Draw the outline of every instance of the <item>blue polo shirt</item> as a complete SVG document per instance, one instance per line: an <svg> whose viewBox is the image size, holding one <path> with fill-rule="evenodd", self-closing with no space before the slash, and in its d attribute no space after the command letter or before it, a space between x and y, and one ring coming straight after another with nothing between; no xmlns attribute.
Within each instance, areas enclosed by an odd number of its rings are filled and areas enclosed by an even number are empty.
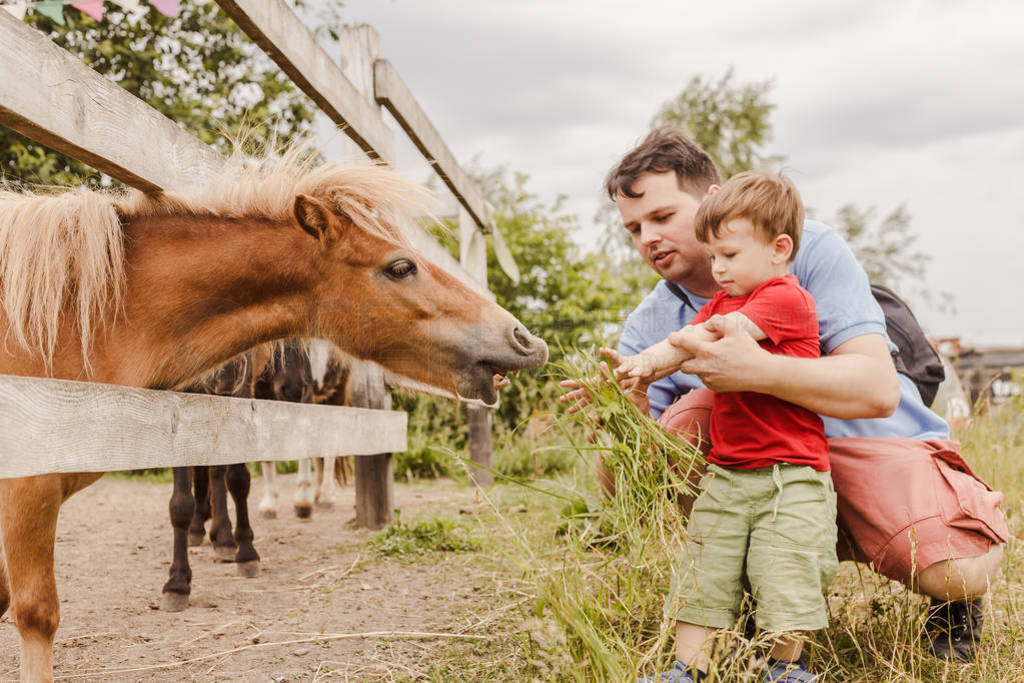
<svg viewBox="0 0 1024 683"><path fill-rule="evenodd" d="M804 225L800 248L792 269L802 286L812 294L817 307L821 348L823 356L850 339L866 334L882 334L893 351L895 347L886 335L884 315L871 293L867 276L845 243L835 230L820 222L808 220ZM618 347L619 353L634 354L666 338L668 334L688 324L708 299L695 295L679 286L681 297L672 292L665 281L660 281L628 317ZM912 380L899 374L901 397L896 413L886 418L851 420L840 420L822 416L827 437L907 438L949 438L949 429L944 420L924 405ZM703 385L698 377L678 372L650 385L648 392L652 415L657 417L680 395Z"/></svg>

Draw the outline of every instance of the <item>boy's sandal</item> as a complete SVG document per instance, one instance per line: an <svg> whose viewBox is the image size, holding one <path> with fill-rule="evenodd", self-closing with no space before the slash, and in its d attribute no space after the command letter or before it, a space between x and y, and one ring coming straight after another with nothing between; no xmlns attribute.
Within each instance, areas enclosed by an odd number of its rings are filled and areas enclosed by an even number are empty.
<svg viewBox="0 0 1024 683"><path fill-rule="evenodd" d="M696 680L680 661L676 661L671 669L656 675L637 679L637 683L695 683Z"/></svg>
<svg viewBox="0 0 1024 683"><path fill-rule="evenodd" d="M795 662L773 661L770 662L764 673L762 681L765 683L814 683L819 679L815 675L808 671L802 659Z"/></svg>

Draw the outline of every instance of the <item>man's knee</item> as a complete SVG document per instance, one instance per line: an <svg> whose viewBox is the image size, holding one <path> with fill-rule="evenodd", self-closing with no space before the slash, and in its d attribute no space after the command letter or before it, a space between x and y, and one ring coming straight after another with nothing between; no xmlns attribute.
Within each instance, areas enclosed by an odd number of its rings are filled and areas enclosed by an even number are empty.
<svg viewBox="0 0 1024 683"><path fill-rule="evenodd" d="M953 558L934 563L920 571L915 578L913 588L920 593L943 600L960 600L980 597L986 593L998 574L1005 547L1003 544L993 544L987 553L973 557Z"/></svg>
<svg viewBox="0 0 1024 683"><path fill-rule="evenodd" d="M658 420L659 426L674 435L701 449L706 455L710 448L709 434L711 410L713 401L713 392L707 389L695 389L684 395L666 409Z"/></svg>

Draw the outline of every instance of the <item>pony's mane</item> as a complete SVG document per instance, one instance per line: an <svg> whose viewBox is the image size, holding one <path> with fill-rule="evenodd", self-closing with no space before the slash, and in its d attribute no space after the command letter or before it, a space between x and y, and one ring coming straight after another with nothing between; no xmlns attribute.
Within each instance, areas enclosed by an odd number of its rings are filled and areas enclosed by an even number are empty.
<svg viewBox="0 0 1024 683"><path fill-rule="evenodd" d="M160 215L182 214L239 217L261 217L280 221L292 220L295 195L306 194L325 202L359 227L386 240L406 245L410 242L405 228L426 212L429 191L384 166L367 163L356 164L333 161L318 164L316 158L305 152L306 148L301 142L292 144L277 156L257 158L234 154L213 179L182 191L152 195L133 190L118 202L118 211L127 218Z"/></svg>
<svg viewBox="0 0 1024 683"><path fill-rule="evenodd" d="M0 303L8 324L7 338L51 363L64 317L76 320L86 368L95 324L119 310L125 281L122 220L152 216L174 215L254 217L292 221L294 196L304 193L321 200L361 228L393 243L410 244L405 228L426 212L428 191L384 166L365 164L319 163L297 142L276 156L253 159L236 152L211 181L180 191L150 195L137 191L95 191L81 188L54 192L15 190L0 184Z"/></svg>

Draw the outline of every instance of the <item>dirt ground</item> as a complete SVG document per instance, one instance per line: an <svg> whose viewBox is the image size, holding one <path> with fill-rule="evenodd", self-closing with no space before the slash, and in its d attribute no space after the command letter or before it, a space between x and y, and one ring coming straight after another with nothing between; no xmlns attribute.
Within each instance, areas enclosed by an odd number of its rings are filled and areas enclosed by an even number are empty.
<svg viewBox="0 0 1024 683"><path fill-rule="evenodd" d="M238 577L233 564L216 562L209 544L189 550L194 580L190 607L182 613L165 613L158 609L170 562L171 536L167 507L172 486L108 476L73 497L62 509L57 535L56 570L62 615L55 646L55 674L58 678L110 681L249 680L378 680L418 678L429 670L432 650L476 642L471 637L486 630L487 614L502 587L492 571L459 555L435 553L426 562L378 557L365 547L372 532L352 529L354 490L343 489L334 510L316 510L311 520L298 520L290 510L294 476L285 475L280 516L275 520L253 519L257 550L262 555L261 574L252 580ZM396 486L395 501L405 521L441 516L454 519L474 505L474 489L446 481ZM0 623L0 680L18 678L18 636L8 614ZM254 508L263 482L255 476L251 503Z"/></svg>

